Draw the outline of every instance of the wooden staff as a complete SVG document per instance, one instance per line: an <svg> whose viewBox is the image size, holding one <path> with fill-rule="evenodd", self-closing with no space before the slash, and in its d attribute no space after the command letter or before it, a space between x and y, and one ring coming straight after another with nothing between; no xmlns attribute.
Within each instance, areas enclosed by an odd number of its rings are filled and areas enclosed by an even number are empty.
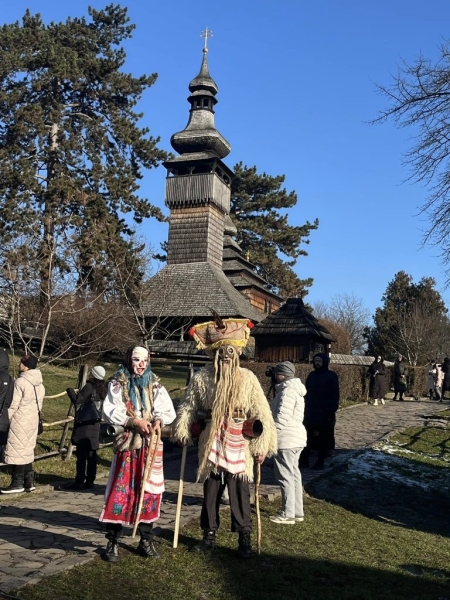
<svg viewBox="0 0 450 600"><path fill-rule="evenodd" d="M257 518L257 553L260 554L261 552L261 522L259 500L259 492L261 477L261 466L259 462L257 462L256 474L255 491L255 506Z"/></svg>
<svg viewBox="0 0 450 600"><path fill-rule="evenodd" d="M184 445L182 451L182 455L180 472L180 476L178 496L176 514L174 534L173 544L173 548L177 548L178 544L178 540L180 523L182 503L184 476L187 452L187 445Z"/></svg>
<svg viewBox="0 0 450 600"><path fill-rule="evenodd" d="M136 534L139 523L142 508L144 499L146 481L150 478L154 464L161 437L161 431L159 428L156 433L156 443L153 452L151 452L153 439L153 432L150 437L148 451L146 459L142 481L141 486L140 496L137 513L132 535L132 538L134 538Z"/></svg>

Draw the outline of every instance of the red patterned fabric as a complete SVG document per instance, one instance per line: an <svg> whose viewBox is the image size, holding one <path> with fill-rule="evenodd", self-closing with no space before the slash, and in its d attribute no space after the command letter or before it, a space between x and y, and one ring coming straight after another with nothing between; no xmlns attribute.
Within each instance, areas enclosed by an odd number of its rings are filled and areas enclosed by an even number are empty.
<svg viewBox="0 0 450 600"><path fill-rule="evenodd" d="M216 433L208 458L210 462L214 464L216 468L220 468L232 474L239 474L244 473L246 468L245 447L245 442L242 433L243 423L243 419L232 419L229 427L227 427L227 421L226 417L221 427L220 433Z"/></svg>
<svg viewBox="0 0 450 600"><path fill-rule="evenodd" d="M102 522L117 523L124 525L134 525L136 519L147 448L142 448L138 450L120 452L116 456L113 475L110 479L109 491L99 520ZM154 494L146 492L139 522L151 523L159 519L162 493Z"/></svg>

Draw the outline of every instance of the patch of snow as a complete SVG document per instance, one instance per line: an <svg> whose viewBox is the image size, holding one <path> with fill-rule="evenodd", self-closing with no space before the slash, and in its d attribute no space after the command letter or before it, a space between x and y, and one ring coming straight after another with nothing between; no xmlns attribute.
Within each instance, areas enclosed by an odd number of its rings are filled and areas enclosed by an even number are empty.
<svg viewBox="0 0 450 600"><path fill-rule="evenodd" d="M426 491L436 487L447 487L448 483L447 478L443 472L441 478L436 470L422 463L417 463L393 454L383 451L375 449L371 449L363 452L356 456L351 458L348 463L348 468L352 476L360 478L381 479L385 479L411 487L418 487Z"/></svg>

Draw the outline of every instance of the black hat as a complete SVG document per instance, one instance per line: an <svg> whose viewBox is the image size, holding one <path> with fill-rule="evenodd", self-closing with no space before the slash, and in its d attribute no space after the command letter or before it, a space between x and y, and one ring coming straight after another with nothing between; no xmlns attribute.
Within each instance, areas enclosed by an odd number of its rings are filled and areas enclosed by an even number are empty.
<svg viewBox="0 0 450 600"><path fill-rule="evenodd" d="M26 355L28 356L24 356L21 360L21 363L27 367L29 369L35 369L37 366L38 362L38 358L32 355Z"/></svg>

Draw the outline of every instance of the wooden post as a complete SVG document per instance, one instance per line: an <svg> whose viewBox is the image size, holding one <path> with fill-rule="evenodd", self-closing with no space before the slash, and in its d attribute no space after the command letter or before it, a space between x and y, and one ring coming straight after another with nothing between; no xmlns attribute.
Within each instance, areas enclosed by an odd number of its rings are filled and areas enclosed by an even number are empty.
<svg viewBox="0 0 450 600"><path fill-rule="evenodd" d="M259 461L256 466L256 472L255 495L255 506L257 518L257 550L258 556L261 552L261 522L259 502L259 495L261 476L261 466Z"/></svg>
<svg viewBox="0 0 450 600"><path fill-rule="evenodd" d="M173 548L177 548L178 544L178 540L180 523L182 503L184 476L186 460L187 452L187 445L183 446L180 472L180 476L178 496L177 503L175 524L173 544Z"/></svg>

